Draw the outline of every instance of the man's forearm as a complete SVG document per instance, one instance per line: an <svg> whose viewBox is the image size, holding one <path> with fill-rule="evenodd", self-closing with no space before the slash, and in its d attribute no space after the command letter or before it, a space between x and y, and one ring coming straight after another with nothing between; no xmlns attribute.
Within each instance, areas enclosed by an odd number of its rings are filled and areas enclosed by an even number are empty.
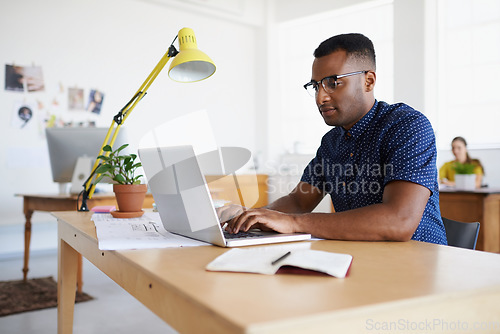
<svg viewBox="0 0 500 334"><path fill-rule="evenodd" d="M385 186L383 202L342 212L332 213L315 213L294 216L294 231L310 233L317 237L329 239L354 240L387 240L402 241L410 239L420 223L430 192L427 188L410 182L402 181L394 181Z"/></svg>
<svg viewBox="0 0 500 334"><path fill-rule="evenodd" d="M301 208L299 203L292 197L294 196L287 195L280 198L275 201L264 207L265 208L286 213L300 213L311 212L309 211L304 211L304 208Z"/></svg>
<svg viewBox="0 0 500 334"><path fill-rule="evenodd" d="M295 215L295 220L296 231L309 233L316 237L328 239L347 240L355 240L378 241L384 240L405 241L410 239L418 225L420 218L409 217L402 217L382 203L343 212L335 213L312 213Z"/></svg>
<svg viewBox="0 0 500 334"><path fill-rule="evenodd" d="M286 213L309 213L315 208L322 199L324 195L319 189L305 182L299 182L297 186L287 195L280 198L265 207L265 208Z"/></svg>

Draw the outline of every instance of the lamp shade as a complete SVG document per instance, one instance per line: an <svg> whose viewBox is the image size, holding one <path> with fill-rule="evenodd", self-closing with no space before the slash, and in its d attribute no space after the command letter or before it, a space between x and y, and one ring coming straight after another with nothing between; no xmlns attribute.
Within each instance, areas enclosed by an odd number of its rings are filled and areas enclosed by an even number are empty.
<svg viewBox="0 0 500 334"><path fill-rule="evenodd" d="M179 48L179 52L173 59L170 65L168 73L170 78L175 81L182 82L196 82L210 77L215 71L216 67L212 60L203 52L198 49L195 35L193 30L189 28L183 28L178 32Z"/></svg>

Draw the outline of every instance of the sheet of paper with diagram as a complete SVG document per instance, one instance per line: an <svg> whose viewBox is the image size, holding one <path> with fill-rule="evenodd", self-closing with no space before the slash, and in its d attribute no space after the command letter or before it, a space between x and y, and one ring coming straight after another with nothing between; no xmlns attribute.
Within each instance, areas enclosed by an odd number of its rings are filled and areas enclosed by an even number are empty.
<svg viewBox="0 0 500 334"><path fill-rule="evenodd" d="M165 230L157 213L155 212L146 212L142 217L126 219L117 219L108 214L99 213L93 214L91 220L95 223L99 249L102 250L115 250L138 249L156 248L179 247L187 247L209 245L206 243L173 234Z"/></svg>

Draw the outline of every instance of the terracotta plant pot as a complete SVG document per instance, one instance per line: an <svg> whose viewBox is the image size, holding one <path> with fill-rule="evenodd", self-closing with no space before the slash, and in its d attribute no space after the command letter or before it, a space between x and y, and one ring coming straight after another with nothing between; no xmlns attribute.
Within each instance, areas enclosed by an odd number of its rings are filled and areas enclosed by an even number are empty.
<svg viewBox="0 0 500 334"><path fill-rule="evenodd" d="M118 210L121 212L142 212L142 208L147 190L147 184L130 185L114 184L113 188L118 206Z"/></svg>

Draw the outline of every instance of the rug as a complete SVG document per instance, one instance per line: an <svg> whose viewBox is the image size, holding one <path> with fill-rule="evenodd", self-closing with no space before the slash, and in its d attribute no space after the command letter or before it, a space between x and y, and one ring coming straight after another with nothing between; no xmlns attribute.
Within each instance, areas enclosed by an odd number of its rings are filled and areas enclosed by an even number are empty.
<svg viewBox="0 0 500 334"><path fill-rule="evenodd" d="M0 317L23 312L49 308L57 307L57 282L51 277L39 278L30 279L25 282L23 280L9 281L4 281L0 282ZM85 293L76 293L76 302L81 302L94 299Z"/></svg>

